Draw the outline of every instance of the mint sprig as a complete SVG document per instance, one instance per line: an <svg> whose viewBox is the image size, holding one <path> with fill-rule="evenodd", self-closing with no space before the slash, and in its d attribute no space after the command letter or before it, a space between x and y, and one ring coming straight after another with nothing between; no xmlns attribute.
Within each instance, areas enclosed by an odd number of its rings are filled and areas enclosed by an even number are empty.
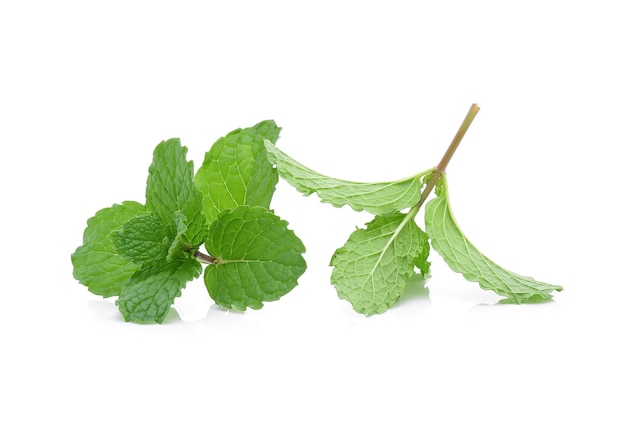
<svg viewBox="0 0 626 442"><path fill-rule="evenodd" d="M428 255L430 251L429 237L434 249L441 254L452 270L462 273L468 280L478 282L482 288L493 291L506 298L503 302L523 303L550 300L554 291L561 291L562 287L536 281L532 278L520 276L499 266L479 252L462 233L451 214L445 171L450 160L479 110L478 106L473 104L453 140L438 165L408 179L381 183L357 183L328 177L305 167L280 150L271 142L265 141L269 159L275 163L280 176L305 195L317 193L321 200L338 207L349 204L356 211L364 210L377 216L363 229L357 229L342 248L337 249L329 264L334 267L331 278L340 298L348 300L357 312L365 314L382 313L395 303L406 287L411 276L418 270L425 277L429 276ZM425 232L413 220L436 186L439 195L427 204Z"/></svg>
<svg viewBox="0 0 626 442"><path fill-rule="evenodd" d="M188 282L202 275L202 263L207 264L205 279L210 296L223 306L243 310L247 307L260 308L264 302L277 299L294 288L306 267L303 244L281 219L268 209L277 180L277 173L267 159L263 141L267 135L276 141L279 130L273 121L265 121L251 128L239 129L218 140L207 154L202 169L194 176L193 162L186 160L187 149L176 138L164 141L155 148L148 174L145 205L130 201L100 211L88 221L82 243L72 255L75 277L93 293L106 297L118 296L116 303L125 320L135 322L163 322L174 302ZM214 256L207 255L199 249L206 242ZM242 279L246 267L250 273Z"/></svg>
<svg viewBox="0 0 626 442"><path fill-rule="evenodd" d="M306 196L316 192L321 201L339 207L346 205L357 211L366 211L375 216L363 229L357 228L333 255L331 281L341 299L348 300L356 311L363 314L383 313L397 301L418 271L424 279L430 277L429 254L432 246L456 272L503 297L502 302L517 303L542 302L551 299L553 291L562 291L562 286L545 283L507 270L486 257L465 237L452 214L449 202L446 167L479 110L474 103L438 165L405 179L377 183L357 182L328 177L300 164L275 146L281 129L270 119L251 127L235 130L217 140L205 155L203 163L195 175L192 162L186 160L187 148L176 138L161 142L155 149L148 173L145 204L128 201L101 210L88 220L81 244L72 255L73 275L93 293L105 297L118 296L117 304L126 321L161 323L186 284L202 274L202 264L206 264L203 280L210 297L220 306L235 310L258 309L266 302L277 300L294 288L306 268L304 244L270 208L279 175ZM425 229L420 228L414 218L425 204ZM437 196L426 203L433 189Z"/></svg>

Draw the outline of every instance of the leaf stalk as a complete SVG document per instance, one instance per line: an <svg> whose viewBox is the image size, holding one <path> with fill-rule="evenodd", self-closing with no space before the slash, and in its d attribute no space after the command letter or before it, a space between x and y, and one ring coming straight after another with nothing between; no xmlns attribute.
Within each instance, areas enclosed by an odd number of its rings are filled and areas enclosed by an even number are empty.
<svg viewBox="0 0 626 442"><path fill-rule="evenodd" d="M194 257L200 262L206 264L214 264L217 260L217 258L203 253L199 251L195 251L194 253Z"/></svg>
<svg viewBox="0 0 626 442"><path fill-rule="evenodd" d="M438 165L435 169L421 195L419 202L410 211L416 214L429 196L439 179L445 172L447 166L474 119L480 109L476 103L473 103L470 108L465 117L456 134Z"/></svg>

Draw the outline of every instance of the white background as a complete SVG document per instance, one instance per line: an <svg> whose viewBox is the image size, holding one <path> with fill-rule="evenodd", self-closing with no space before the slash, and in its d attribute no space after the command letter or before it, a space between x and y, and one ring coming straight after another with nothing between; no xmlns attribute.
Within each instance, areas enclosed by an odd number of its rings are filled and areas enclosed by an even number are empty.
<svg viewBox="0 0 626 442"><path fill-rule="evenodd" d="M624 320L624 227L625 15L620 1L426 2L312 1L308 2L133 2L5 1L0 7L0 106L3 278L0 329L0 439L5 440L324 440L528 441L580 440L625 441ZM99 209L129 199L142 201L152 150L163 139L180 136L197 168L210 144L230 130L273 118L284 129L277 146L312 168L332 176L365 181L394 180L436 165L473 101L482 108L448 168L451 203L460 226L482 252L507 268L565 288L551 304L516 306L496 305L497 297L451 272L435 253L426 290L416 286L387 313L369 318L355 314L329 283L331 254L370 216L321 204L315 196L304 198L283 182L275 192L274 209L306 243L308 268L295 291L257 311L233 313L215 307L200 280L190 283L163 325L125 324L112 301L92 295L73 279L70 255L81 243L86 220Z"/></svg>

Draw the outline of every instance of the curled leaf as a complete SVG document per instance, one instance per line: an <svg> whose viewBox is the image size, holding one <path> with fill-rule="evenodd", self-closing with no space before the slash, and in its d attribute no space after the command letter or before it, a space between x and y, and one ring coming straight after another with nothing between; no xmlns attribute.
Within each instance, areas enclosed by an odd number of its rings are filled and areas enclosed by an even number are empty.
<svg viewBox="0 0 626 442"><path fill-rule="evenodd" d="M358 212L364 210L375 215L385 215L414 206L421 199L422 177L431 172L431 170L424 171L412 177L392 182L366 183L343 180L329 177L316 172L304 166L293 159L276 147L267 139L265 143L269 160L276 165L280 176L306 196L316 192L322 201L337 207L348 205Z"/></svg>
<svg viewBox="0 0 626 442"><path fill-rule="evenodd" d="M507 299L502 301L518 304L532 302L545 301L552 298L552 292L563 290L561 286L544 283L527 276L522 276L503 268L485 256L467 239L458 226L449 205L447 182L443 174L437 189L437 197L427 203L425 210L426 230L431 239L432 246L443 258L453 271L460 273L469 281L478 282L483 289L491 290Z"/></svg>

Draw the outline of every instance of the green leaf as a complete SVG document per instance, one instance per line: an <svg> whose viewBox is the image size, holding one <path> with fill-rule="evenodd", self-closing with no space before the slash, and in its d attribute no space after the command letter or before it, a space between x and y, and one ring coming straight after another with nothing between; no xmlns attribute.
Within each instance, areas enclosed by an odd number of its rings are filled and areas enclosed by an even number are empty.
<svg viewBox="0 0 626 442"><path fill-rule="evenodd" d="M74 269L72 274L79 282L88 287L89 292L106 297L119 295L124 284L140 266L119 255L112 240L112 233L121 228L123 224L136 217L145 215L147 211L144 205L133 201L126 201L121 204L116 204L109 208L102 209L87 221L87 227L84 232L82 245L78 247L71 257Z"/></svg>
<svg viewBox="0 0 626 442"><path fill-rule="evenodd" d="M159 217L152 213L135 217L124 223L121 229L113 232L112 237L116 251L122 256L132 262L139 265L149 264L161 260L165 257L170 244L167 237L168 233L168 227Z"/></svg>
<svg viewBox="0 0 626 442"><path fill-rule="evenodd" d="M409 178L392 182L366 183L349 181L332 178L318 173L299 163L281 151L268 140L265 144L268 154L268 159L276 165L279 175L306 196L316 192L322 201L337 207L348 205L358 212L364 210L375 215L386 215L416 205L421 196L422 178L433 170L427 170Z"/></svg>
<svg viewBox="0 0 626 442"><path fill-rule="evenodd" d="M259 122L253 127L235 130L216 141L211 148L205 155L204 162L197 172L195 180L196 186L204 195L203 205L205 214L210 223L215 220L221 211L243 205L269 208L278 178L277 172L267 158L267 154L264 145L264 138L275 142L278 138L280 130L272 120Z"/></svg>
<svg viewBox="0 0 626 442"><path fill-rule="evenodd" d="M537 281L530 277L519 275L503 268L496 264L480 252L474 246L464 235L458 226L449 205L447 185L445 174L439 180L437 191L437 197L427 203L425 211L426 230L431 238L432 246L443 258L453 271L460 273L469 281L478 282L483 289L491 290L507 299L500 302L522 303L543 301L551 299L553 291L561 291L562 287Z"/></svg>
<svg viewBox="0 0 626 442"><path fill-rule="evenodd" d="M146 191L146 207L154 213L167 225L175 231L179 230L178 221L175 217L175 212L180 212L186 219L187 237L192 245L197 247L204 241L208 224L202 210L202 194L194 185L193 161L186 162L187 147L181 146L179 139L175 138L160 143L155 149L153 155L153 161L149 169Z"/></svg>
<svg viewBox="0 0 626 442"><path fill-rule="evenodd" d="M136 272L132 276L124 286L116 303L126 321L139 322L163 322L176 297L180 296L182 290L188 282L198 277L202 271L202 266L196 259L190 257L186 259L179 259L169 262L163 261L151 266L147 266Z"/></svg>
<svg viewBox="0 0 626 442"><path fill-rule="evenodd" d="M330 263L334 267L331 277L331 282L337 290L339 298L350 301L355 311L365 314L375 314L383 312L396 302L399 296L403 293L416 265L427 273L429 265L426 261L429 249L427 236L414 222L415 211L411 211L407 214L398 213L376 217L366 225L366 229L358 229L352 233L344 246L336 251Z"/></svg>
<svg viewBox="0 0 626 442"><path fill-rule="evenodd" d="M215 264L207 266L204 276L205 283L211 297L221 306L244 311L247 307L258 309L263 306L263 302L276 300L297 286L297 280L307 268L302 255L305 251L305 247L297 236L287 228L287 223L265 208L240 206L234 209L222 212L210 227L206 245L208 252L217 259Z"/></svg>
<svg viewBox="0 0 626 442"><path fill-rule="evenodd" d="M188 229L186 224L187 220L185 216L179 211L174 213L174 220L176 224L176 230L173 241L171 243L167 255L167 261L171 261L176 258L187 252L188 253L196 248L189 238L187 234Z"/></svg>

